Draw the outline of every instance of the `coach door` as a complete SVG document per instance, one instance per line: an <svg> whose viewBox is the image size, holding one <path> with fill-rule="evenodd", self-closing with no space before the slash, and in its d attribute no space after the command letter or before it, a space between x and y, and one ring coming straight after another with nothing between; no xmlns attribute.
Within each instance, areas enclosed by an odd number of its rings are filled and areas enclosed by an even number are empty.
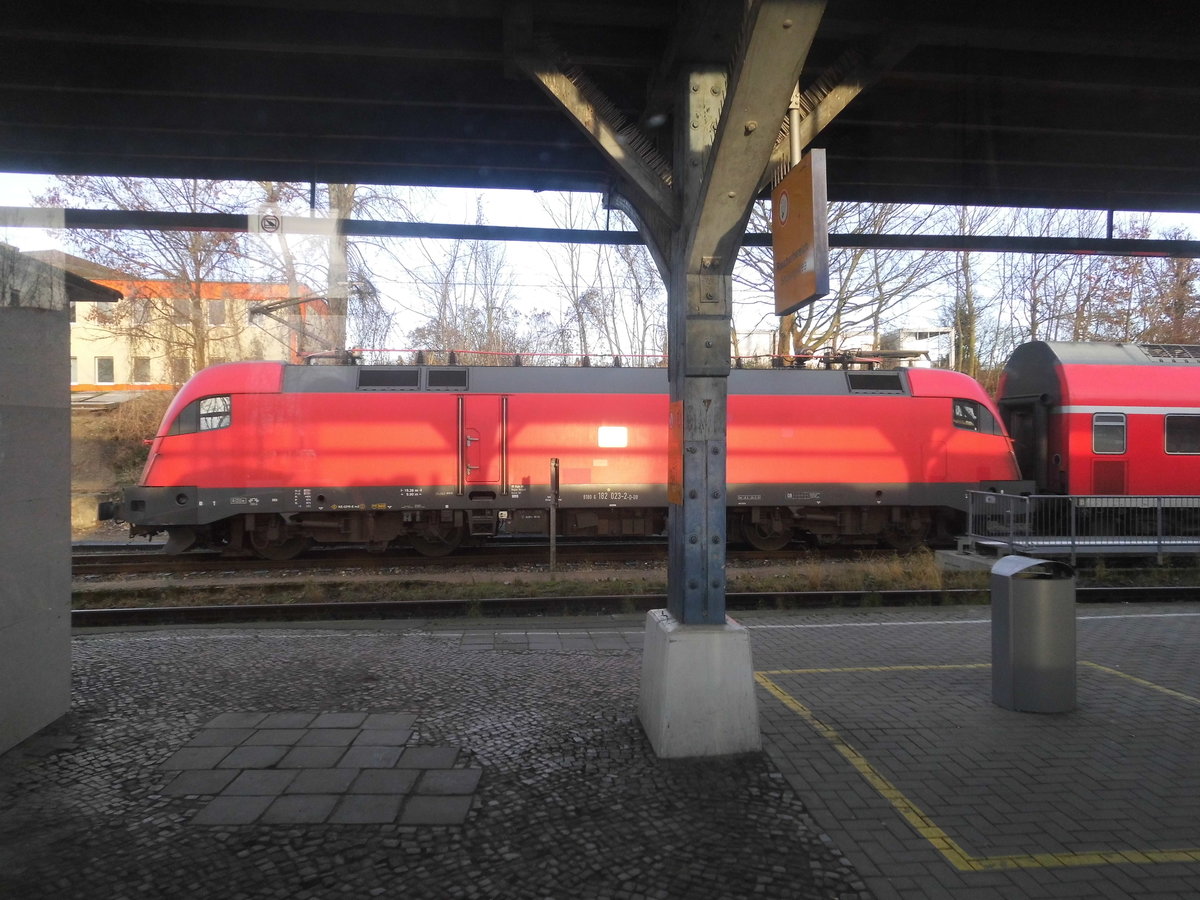
<svg viewBox="0 0 1200 900"><path fill-rule="evenodd" d="M502 492L507 473L505 464L507 459L506 428L507 398L497 395L479 395L465 394L458 397L459 469L460 493L491 493L494 497L498 492Z"/></svg>

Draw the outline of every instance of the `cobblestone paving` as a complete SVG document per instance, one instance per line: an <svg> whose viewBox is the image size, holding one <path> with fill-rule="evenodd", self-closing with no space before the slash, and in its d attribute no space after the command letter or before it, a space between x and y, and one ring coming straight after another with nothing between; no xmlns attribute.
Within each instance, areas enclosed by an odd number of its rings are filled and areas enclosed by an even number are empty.
<svg viewBox="0 0 1200 900"><path fill-rule="evenodd" d="M635 718L640 662L640 619L594 628L585 620L508 628L481 624L467 632L385 627L154 631L87 635L74 640L75 698L68 717L0 758L0 898L289 898L359 897L448 898L867 898L866 889L764 753L701 761L656 760ZM380 744L359 740L370 729L391 732ZM388 751L367 759L354 755L356 748Z"/></svg>
<svg viewBox="0 0 1200 900"><path fill-rule="evenodd" d="M0 759L0 898L133 898L171 893L190 898L442 897L747 898L1196 898L1200 888L1200 608L1182 605L1078 607L1078 709L1066 714L1014 713L991 704L989 611L986 607L742 614L752 639L766 753L709 761L657 761L635 720L642 619L583 619L372 626L97 634L75 640L75 705L65 720ZM429 799L462 802L453 824L406 824L403 816ZM387 751L369 759L346 755L362 745Z"/></svg>

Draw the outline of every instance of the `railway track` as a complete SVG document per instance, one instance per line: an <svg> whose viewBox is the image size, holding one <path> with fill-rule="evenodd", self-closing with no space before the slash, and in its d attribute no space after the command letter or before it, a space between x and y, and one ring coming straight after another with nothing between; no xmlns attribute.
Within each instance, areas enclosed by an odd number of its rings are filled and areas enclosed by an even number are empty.
<svg viewBox="0 0 1200 900"><path fill-rule="evenodd" d="M516 543L509 545L490 545L440 558L425 557L412 551L366 552L360 549L336 548L313 551L296 560L272 561L251 557L231 557L210 551L194 551L175 556L164 555L160 545L146 545L153 549L76 548L72 557L72 573L76 577L262 571L294 571L317 572L351 568L369 570L416 567L439 571L498 566L544 565L549 563L549 549L545 543ZM666 542L640 543L588 543L561 544L557 549L557 562L563 564L647 562L665 562L667 558ZM809 551L797 545L780 551L730 550L726 557L732 561L793 561ZM852 551L856 557L876 551ZM822 557L830 557L830 551L822 551ZM893 551L877 551L888 555Z"/></svg>
<svg viewBox="0 0 1200 900"><path fill-rule="evenodd" d="M255 604L173 607L151 607L73 610L71 622L75 628L273 623L326 621L446 618L469 618L483 616L521 616L634 614L666 606L665 594L567 596L481 599L321 603ZM808 592L748 592L727 594L727 607L732 611L752 609L852 608L987 603L987 590L953 590L820 591ZM1200 586L1172 587L1095 587L1077 589L1078 603L1157 602L1200 602Z"/></svg>

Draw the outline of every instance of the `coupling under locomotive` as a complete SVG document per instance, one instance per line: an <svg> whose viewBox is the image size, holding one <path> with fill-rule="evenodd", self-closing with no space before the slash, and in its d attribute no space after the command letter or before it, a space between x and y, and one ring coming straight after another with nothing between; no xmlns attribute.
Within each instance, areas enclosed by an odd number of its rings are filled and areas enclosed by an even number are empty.
<svg viewBox="0 0 1200 900"><path fill-rule="evenodd" d="M385 366L299 366L267 361L220 364L201 371L180 390L163 419L138 485L124 490L120 502L102 505L101 517L127 521L134 536L168 532L171 553L198 546L256 553L267 558L291 558L313 542L410 546L427 555L447 553L463 543L496 536L549 534L550 459L559 459L558 532L565 536L639 536L665 533L667 511L668 387L665 369L534 367ZM917 369L875 371L733 370L727 406L727 520L729 540L771 550L799 538L816 544L859 543L905 548L959 534L968 490L1017 490L1019 476L1009 440L990 399L973 379L952 371Z"/></svg>

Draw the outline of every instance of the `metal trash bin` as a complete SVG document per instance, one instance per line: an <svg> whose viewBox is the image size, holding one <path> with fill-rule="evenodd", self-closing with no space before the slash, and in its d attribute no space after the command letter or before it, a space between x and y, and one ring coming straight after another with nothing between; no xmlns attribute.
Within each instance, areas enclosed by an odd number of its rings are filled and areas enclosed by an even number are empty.
<svg viewBox="0 0 1200 900"><path fill-rule="evenodd" d="M993 702L998 706L1017 711L1050 713L1071 711L1076 706L1076 647L1075 580L1073 568L1065 563L1019 556L1006 556L992 566L990 583L992 610L992 678Z"/></svg>

